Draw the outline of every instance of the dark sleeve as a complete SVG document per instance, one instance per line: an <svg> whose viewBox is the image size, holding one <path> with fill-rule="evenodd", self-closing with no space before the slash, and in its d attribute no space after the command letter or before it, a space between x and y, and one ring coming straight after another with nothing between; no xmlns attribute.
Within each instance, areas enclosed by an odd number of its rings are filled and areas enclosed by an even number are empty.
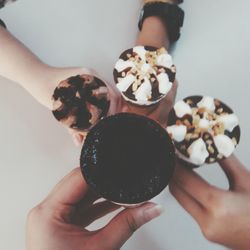
<svg viewBox="0 0 250 250"><path fill-rule="evenodd" d="M0 9L4 7L5 5L5 0L0 0Z"/></svg>
<svg viewBox="0 0 250 250"><path fill-rule="evenodd" d="M0 26L4 27L6 29L7 28L4 22L0 19Z"/></svg>

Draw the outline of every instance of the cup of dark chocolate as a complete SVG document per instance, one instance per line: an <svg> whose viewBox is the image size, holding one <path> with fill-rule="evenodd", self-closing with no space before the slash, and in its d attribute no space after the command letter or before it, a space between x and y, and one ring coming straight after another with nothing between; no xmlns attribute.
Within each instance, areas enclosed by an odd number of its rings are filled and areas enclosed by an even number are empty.
<svg viewBox="0 0 250 250"><path fill-rule="evenodd" d="M113 74L116 85L125 100L137 106L149 106L157 103L167 95L171 89L174 82L175 81L176 69L173 63L172 58L167 52L165 48L158 48L147 46L137 46L123 52L120 57L115 66Z"/></svg>
<svg viewBox="0 0 250 250"><path fill-rule="evenodd" d="M87 136L81 153L80 164L84 178L92 190L99 196L118 204L129 206L137 205L147 201L158 195L168 184L173 174L175 163L175 150L171 139L164 129L156 122L143 116L127 113L121 113L103 119L91 129Z"/></svg>
<svg viewBox="0 0 250 250"><path fill-rule="evenodd" d="M234 151L240 140L240 130L238 117L234 113L228 106L219 100L208 96L190 96L176 103L171 111L169 115L167 131L173 140L177 151L177 155L181 160L192 164L193 167L202 165L206 163L214 163L231 155Z"/></svg>

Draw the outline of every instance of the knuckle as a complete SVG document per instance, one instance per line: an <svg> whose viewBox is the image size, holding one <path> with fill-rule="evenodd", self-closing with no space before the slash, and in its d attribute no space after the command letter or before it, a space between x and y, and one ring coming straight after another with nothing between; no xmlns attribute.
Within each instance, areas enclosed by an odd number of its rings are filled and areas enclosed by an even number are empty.
<svg viewBox="0 0 250 250"><path fill-rule="evenodd" d="M80 167L77 167L72 170L72 174L77 174L81 171Z"/></svg>
<svg viewBox="0 0 250 250"><path fill-rule="evenodd" d="M217 206L219 201L217 198L217 196L212 192L208 192L206 198L206 199L208 206L209 210L212 210L213 212L214 208L215 210Z"/></svg>
<svg viewBox="0 0 250 250"><path fill-rule="evenodd" d="M129 214L125 217L126 221L126 222L128 226L130 232L133 233L139 228L139 226L137 222L132 214Z"/></svg>
<svg viewBox="0 0 250 250"><path fill-rule="evenodd" d="M207 218L204 224L201 226L203 235L210 241L214 242L218 242L219 238L219 234L221 233L221 225L225 225L225 224L228 220L229 217L230 219L230 214L229 207L226 202L222 196L219 198L215 196L211 196L210 204L208 208L207 209Z"/></svg>
<svg viewBox="0 0 250 250"><path fill-rule="evenodd" d="M40 217L42 213L43 209L43 205L41 204L40 204L36 206L29 211L27 216L27 220L30 222L37 221Z"/></svg>
<svg viewBox="0 0 250 250"><path fill-rule="evenodd" d="M174 187L175 184L174 183L170 181L169 186L168 185L170 193L174 196L175 196L175 185Z"/></svg>
<svg viewBox="0 0 250 250"><path fill-rule="evenodd" d="M206 239L210 241L216 241L216 236L217 234L215 226L214 228L214 223L209 222L202 228L202 232Z"/></svg>
<svg viewBox="0 0 250 250"><path fill-rule="evenodd" d="M42 202L33 208L28 212L26 222L27 220L27 225L32 227L33 228L37 228L37 226L46 228L50 228L49 227L53 220L53 214L50 209L47 208L46 204L45 204Z"/></svg>
<svg viewBox="0 0 250 250"><path fill-rule="evenodd" d="M222 200L223 196L221 195L220 191L216 190L213 186L209 187L207 191L206 197L207 203L206 201L209 210L217 210L219 206L220 208L222 205Z"/></svg>
<svg viewBox="0 0 250 250"><path fill-rule="evenodd" d="M229 213L228 206L227 206L223 196L216 193L211 193L208 197L208 210L209 216L212 220L216 220L220 221L227 217Z"/></svg>

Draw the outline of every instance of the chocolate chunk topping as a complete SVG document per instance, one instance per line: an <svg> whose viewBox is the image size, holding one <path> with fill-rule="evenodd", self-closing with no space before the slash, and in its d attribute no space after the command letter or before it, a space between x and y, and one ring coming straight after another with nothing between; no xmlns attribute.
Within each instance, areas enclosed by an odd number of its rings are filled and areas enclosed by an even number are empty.
<svg viewBox="0 0 250 250"><path fill-rule="evenodd" d="M96 123L100 119L106 116L109 108L110 102L108 98L108 94L100 95L94 95L93 92L103 87L107 88L105 84L99 79L93 76L87 75L79 75L68 78L67 80L61 82L54 92L53 96L54 104L53 103L54 108L53 113L56 119L64 124L69 127L81 131L88 129ZM98 117L95 115L98 114Z"/></svg>

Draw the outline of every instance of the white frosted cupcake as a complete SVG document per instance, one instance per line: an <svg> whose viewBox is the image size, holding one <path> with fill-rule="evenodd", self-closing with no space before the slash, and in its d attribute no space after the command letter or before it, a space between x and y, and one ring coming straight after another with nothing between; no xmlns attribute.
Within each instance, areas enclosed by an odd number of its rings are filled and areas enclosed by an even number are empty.
<svg viewBox="0 0 250 250"><path fill-rule="evenodd" d="M183 100L176 103L169 115L169 118L167 130L174 142L176 147L178 156L183 160L196 165L201 165L205 163L213 163L224 158L228 157L232 154L239 142L240 138L240 132L239 121L237 117L230 108L219 100L206 96L192 96L186 98Z"/></svg>
<svg viewBox="0 0 250 250"><path fill-rule="evenodd" d="M120 91L125 100L140 106L148 106L157 103L169 93L175 80L176 70L175 66L173 64L172 57L167 52L165 48L158 49L153 47L145 46L137 46L122 53L114 68L114 79L117 87Z"/></svg>

